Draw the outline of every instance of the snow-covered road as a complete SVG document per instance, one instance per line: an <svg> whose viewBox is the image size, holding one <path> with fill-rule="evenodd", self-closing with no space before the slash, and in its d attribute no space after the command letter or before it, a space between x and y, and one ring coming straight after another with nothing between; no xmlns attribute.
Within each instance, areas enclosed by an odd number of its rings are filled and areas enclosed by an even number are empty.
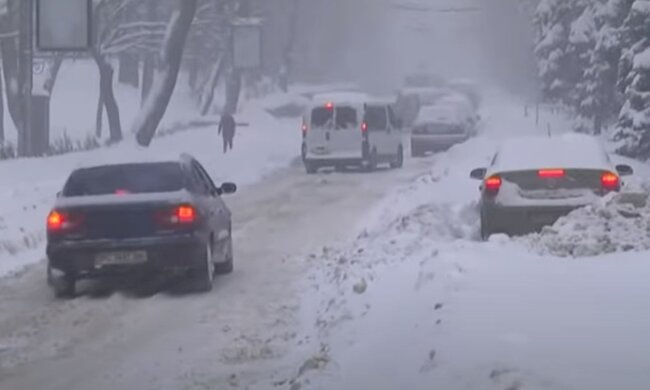
<svg viewBox="0 0 650 390"><path fill-rule="evenodd" d="M253 386L257 382L268 384L275 371L281 368L282 357L299 345L298 320L302 277L307 266L306 255L324 246L342 244L354 237L355 226L377 201L393 188L404 185L427 170L430 160L412 161L404 170L381 171L371 175L351 172L307 176L299 165L273 175L228 200L235 218L236 271L233 275L217 279L215 291L207 295L176 296L163 293L152 296L123 293L112 294L92 285L86 286L89 295L67 302L54 300L44 284L44 264L33 265L17 277L5 279L0 288L0 389L148 389L221 388L230 381Z"/></svg>

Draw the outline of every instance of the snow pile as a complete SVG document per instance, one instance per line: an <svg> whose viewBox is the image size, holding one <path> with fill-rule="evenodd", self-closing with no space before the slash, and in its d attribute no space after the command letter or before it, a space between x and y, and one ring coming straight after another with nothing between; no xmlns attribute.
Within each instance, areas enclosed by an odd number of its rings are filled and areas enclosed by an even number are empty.
<svg viewBox="0 0 650 390"><path fill-rule="evenodd" d="M549 254L562 257L587 257L619 252L650 250L650 199L648 193L638 192L628 192L606 197L594 204L576 210L566 216L561 218L552 226L544 228L541 232L517 239L527 244L534 250L542 255Z"/></svg>

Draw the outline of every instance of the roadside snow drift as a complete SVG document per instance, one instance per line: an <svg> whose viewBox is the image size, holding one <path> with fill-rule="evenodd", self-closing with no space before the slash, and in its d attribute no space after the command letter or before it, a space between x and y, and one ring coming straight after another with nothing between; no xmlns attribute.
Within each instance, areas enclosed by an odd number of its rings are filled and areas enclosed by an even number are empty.
<svg viewBox="0 0 650 390"><path fill-rule="evenodd" d="M599 204L578 210L541 234L515 240L497 234L488 242L478 241L477 187L468 177L469 168L484 166L497 143L480 137L434 157L432 172L393 192L368 219L355 243L345 248L325 248L308 259L313 268L304 302L304 330L311 342L311 353L287 381L290 389L384 390L477 389L511 390L536 389L646 390L650 368L650 338L646 337L650 322L647 307L650 297L648 286L648 207L646 194L627 194L603 199ZM648 176L648 168L636 163L637 176ZM570 261L558 256L592 256ZM501 132L492 124L484 134ZM509 120L515 127L518 116L510 114Z"/></svg>

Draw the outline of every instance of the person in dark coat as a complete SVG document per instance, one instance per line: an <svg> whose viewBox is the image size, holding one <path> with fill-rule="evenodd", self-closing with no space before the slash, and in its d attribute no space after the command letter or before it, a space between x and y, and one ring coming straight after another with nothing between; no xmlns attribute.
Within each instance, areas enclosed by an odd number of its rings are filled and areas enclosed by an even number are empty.
<svg viewBox="0 0 650 390"><path fill-rule="evenodd" d="M219 125L219 133L223 138L223 149L226 154L228 149L233 150L233 142L235 134L236 124L234 117L229 113L227 112L222 115Z"/></svg>

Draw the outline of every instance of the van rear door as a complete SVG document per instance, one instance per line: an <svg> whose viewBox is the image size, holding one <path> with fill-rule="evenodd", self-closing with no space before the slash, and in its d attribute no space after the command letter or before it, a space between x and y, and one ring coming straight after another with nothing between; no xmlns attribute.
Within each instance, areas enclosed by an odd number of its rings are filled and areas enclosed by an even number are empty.
<svg viewBox="0 0 650 390"><path fill-rule="evenodd" d="M310 121L306 135L307 153L317 155L325 155L329 154L328 143L329 134L333 130L334 120L334 108L328 105L318 106L313 108L310 114Z"/></svg>
<svg viewBox="0 0 650 390"><path fill-rule="evenodd" d="M342 158L361 158L362 152L362 144L361 127L358 109L354 105L335 105L335 128L330 137L330 146L333 152L337 154Z"/></svg>

